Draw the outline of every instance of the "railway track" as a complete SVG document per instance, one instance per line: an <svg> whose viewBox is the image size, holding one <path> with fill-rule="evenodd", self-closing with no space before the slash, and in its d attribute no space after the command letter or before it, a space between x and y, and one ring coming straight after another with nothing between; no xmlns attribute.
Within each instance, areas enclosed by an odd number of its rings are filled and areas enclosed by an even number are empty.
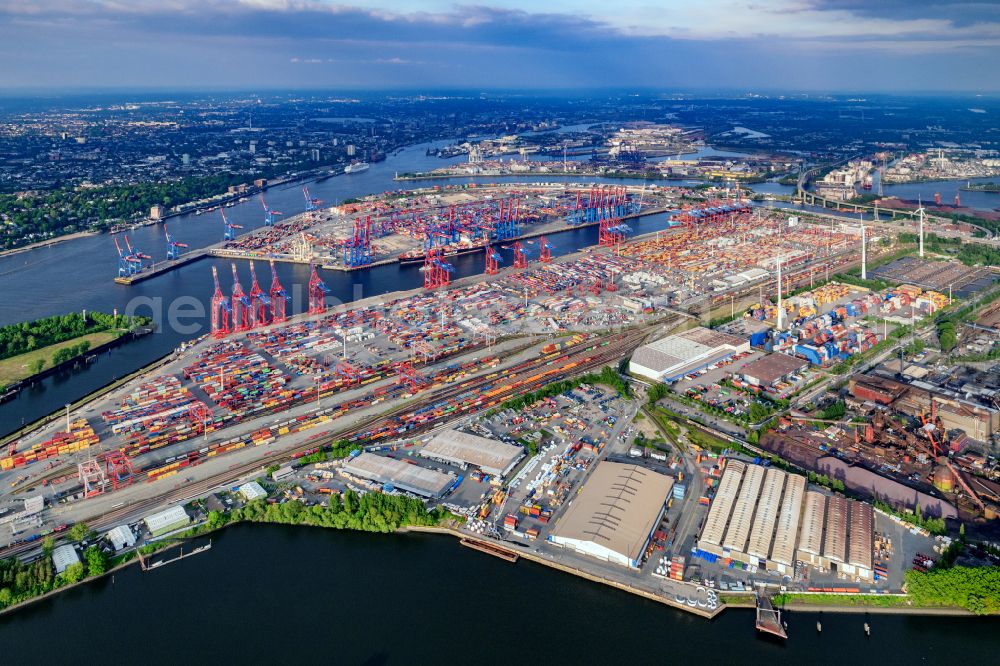
<svg viewBox="0 0 1000 666"><path fill-rule="evenodd" d="M532 359L505 370L507 389L497 403L512 397L513 391L530 392L547 384L596 369L629 354L655 329L666 324L675 325L683 320L681 316L675 315L666 320L617 333L567 352L562 358L573 367L568 371L540 377L533 383L525 384L514 380L518 376L536 371L551 364L553 360L545 356ZM198 481L187 483L150 498L135 501L87 520L88 524L97 531L104 531L124 522L130 522L165 504L181 502L205 495L213 489L224 486L259 469L264 461L258 458L231 467L224 471ZM416 401L401 405L365 419L350 428L330 432L284 450L277 456L268 456L267 463L291 460L297 454L369 432L373 426L383 425L395 418L471 391L476 391L495 384L497 379L483 376L430 390ZM448 413L406 430L406 438L428 430L456 417L456 413ZM38 542L16 544L0 551L0 557L20 556L38 547ZM472 415L483 408L477 408L466 413Z"/></svg>

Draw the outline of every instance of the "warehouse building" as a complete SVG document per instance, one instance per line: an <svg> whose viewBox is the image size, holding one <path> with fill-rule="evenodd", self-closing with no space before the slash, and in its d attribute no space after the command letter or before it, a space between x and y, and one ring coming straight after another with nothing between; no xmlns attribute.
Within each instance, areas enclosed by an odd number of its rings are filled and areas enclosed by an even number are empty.
<svg viewBox="0 0 1000 666"><path fill-rule="evenodd" d="M634 352L629 365L629 372L657 381L672 382L688 374L702 369L738 352L749 350L750 346L747 339L700 327L663 338L652 343L641 346Z"/></svg>
<svg viewBox="0 0 1000 666"><path fill-rule="evenodd" d="M72 545L63 545L54 549L52 553L52 559L56 574L63 574L69 566L81 563L79 557L75 549Z"/></svg>
<svg viewBox="0 0 1000 666"><path fill-rule="evenodd" d="M744 473L741 487L732 511L723 544L724 551L728 551L729 556L740 561L749 561L746 552L746 547L749 534L765 474L764 468L757 465L750 465Z"/></svg>
<svg viewBox="0 0 1000 666"><path fill-rule="evenodd" d="M182 528L190 523L190 518L182 506L176 506L144 518L144 522L152 537L156 537L173 531Z"/></svg>
<svg viewBox="0 0 1000 666"><path fill-rule="evenodd" d="M825 536L823 542L823 548L824 566L830 568L836 568L846 563L847 551L847 533L849 513L849 504L846 498L838 496L828 498L825 525Z"/></svg>
<svg viewBox="0 0 1000 666"><path fill-rule="evenodd" d="M777 520L773 544L767 565L768 569L781 574L790 574L794 572L795 560L795 553L802 510L802 504L806 486L806 478L796 475L786 475L787 479L785 485L784 496Z"/></svg>
<svg viewBox="0 0 1000 666"><path fill-rule="evenodd" d="M505 477L525 454L523 448L495 440L455 430L447 430L438 434L419 452L421 456L460 466L463 469L469 466L477 467L485 473L495 476Z"/></svg>
<svg viewBox="0 0 1000 666"><path fill-rule="evenodd" d="M133 547L136 542L135 536L129 526L125 525L119 525L109 531L105 536L116 552L124 549Z"/></svg>
<svg viewBox="0 0 1000 666"><path fill-rule="evenodd" d="M822 550L823 524L826 512L826 497L817 491L808 491L805 495L805 504L797 554L798 560L811 565L817 565L821 562Z"/></svg>
<svg viewBox="0 0 1000 666"><path fill-rule="evenodd" d="M702 556L711 560L722 557L784 575L794 574L796 562L872 580L874 514L870 505L815 491L806 491L806 479L800 476L788 474L780 469L729 461L725 468L696 547Z"/></svg>
<svg viewBox="0 0 1000 666"><path fill-rule="evenodd" d="M863 502L850 501L850 533L851 537L848 552L848 560L843 569L845 573L867 579L873 579L873 549L874 515L873 507Z"/></svg>
<svg viewBox="0 0 1000 666"><path fill-rule="evenodd" d="M382 484L386 490L397 489L427 498L440 498L456 483L457 479L441 472L416 465L366 452L359 455L348 461L343 467L343 471L354 476Z"/></svg>
<svg viewBox="0 0 1000 666"><path fill-rule="evenodd" d="M749 363L742 368L741 373L745 381L754 386L769 387L786 380L791 376L809 366L807 361L779 352L775 352Z"/></svg>
<svg viewBox="0 0 1000 666"><path fill-rule="evenodd" d="M245 501L249 502L258 499L267 497L267 491L256 481L250 481L239 486L238 491Z"/></svg>
<svg viewBox="0 0 1000 666"><path fill-rule="evenodd" d="M787 475L775 468L769 468L766 473L753 525L750 534L748 546L745 550L752 560L765 563L771 552L772 538L774 534L782 493Z"/></svg>
<svg viewBox="0 0 1000 666"><path fill-rule="evenodd" d="M653 534L662 519L673 483L671 477L631 464L601 461L548 538L551 543L572 549L587 556L637 569Z"/></svg>
<svg viewBox="0 0 1000 666"><path fill-rule="evenodd" d="M736 461L730 461L726 467L714 499L711 505L699 543L699 547L706 551L715 555L723 555L722 541L743 475L747 467L744 463Z"/></svg>

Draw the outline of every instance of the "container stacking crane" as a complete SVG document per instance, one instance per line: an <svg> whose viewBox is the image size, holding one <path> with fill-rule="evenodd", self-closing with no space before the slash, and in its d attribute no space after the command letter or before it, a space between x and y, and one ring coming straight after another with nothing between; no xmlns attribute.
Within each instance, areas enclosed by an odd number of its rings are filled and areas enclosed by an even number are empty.
<svg viewBox="0 0 1000 666"><path fill-rule="evenodd" d="M120 245L116 237L114 240L119 259L118 260L118 277L125 277L133 275L133 267L132 263Z"/></svg>
<svg viewBox="0 0 1000 666"><path fill-rule="evenodd" d="M325 284L319 276L315 265L311 263L311 274L308 287L309 314L323 314L326 308L325 301L326 294L330 293L330 290Z"/></svg>
<svg viewBox="0 0 1000 666"><path fill-rule="evenodd" d="M303 186L302 190L304 195L306 206L306 211L314 211L322 202L320 199L314 198L311 195L307 186Z"/></svg>
<svg viewBox="0 0 1000 666"><path fill-rule="evenodd" d="M539 261L542 263L550 263L552 258L551 251L554 247L547 239L544 235L539 238Z"/></svg>
<svg viewBox="0 0 1000 666"><path fill-rule="evenodd" d="M129 241L127 236L124 236L127 252L126 259L131 265L132 272L129 274L135 274L141 272L143 269L143 260L146 259L152 260L151 256L143 253L137 248L133 249Z"/></svg>
<svg viewBox="0 0 1000 666"><path fill-rule="evenodd" d="M265 226L274 226L275 222L275 216L282 215L284 213L269 208L262 193L259 198L265 213Z"/></svg>
<svg viewBox="0 0 1000 666"><path fill-rule="evenodd" d="M232 293L231 332L242 332L250 329L250 314L251 304L249 299L243 290L239 280L235 262L231 263L234 284Z"/></svg>
<svg viewBox="0 0 1000 666"><path fill-rule="evenodd" d="M275 262L272 258L270 265L272 276L272 281L269 293L270 299L270 317L272 323L282 323L286 321L286 304L290 297L279 282Z"/></svg>
<svg viewBox="0 0 1000 666"><path fill-rule="evenodd" d="M250 305L249 310L249 324L250 328L256 328L268 324L268 313L271 300L269 296L263 292L258 282L255 272L254 262L250 260L251 284L251 288L248 296Z"/></svg>
<svg viewBox="0 0 1000 666"><path fill-rule="evenodd" d="M499 265L502 261L501 255L488 244L485 249L486 260L485 261L485 273L489 275L496 275L499 271Z"/></svg>
<svg viewBox="0 0 1000 666"><path fill-rule="evenodd" d="M213 265L212 270L215 290L211 302L212 311L211 318L211 334L216 338L222 338L228 335L230 331L230 325L231 305L221 289L216 267Z"/></svg>
<svg viewBox="0 0 1000 666"><path fill-rule="evenodd" d="M236 230L244 228L242 226L231 223L226 216L224 210L220 208L220 211L224 225L224 241L231 241L236 240L237 236Z"/></svg>
<svg viewBox="0 0 1000 666"><path fill-rule="evenodd" d="M424 273L424 287L428 289L450 285L450 275L454 270L452 265L444 260L442 252L440 248L432 248L425 253L425 266L421 269Z"/></svg>
<svg viewBox="0 0 1000 666"><path fill-rule="evenodd" d="M528 262L526 250L519 240L513 244L514 259L513 267L516 269L527 268Z"/></svg>
<svg viewBox="0 0 1000 666"><path fill-rule="evenodd" d="M189 248L188 244L176 242L166 228L164 223L164 230L166 238L167 248L167 252L166 256L168 260L174 260L179 258L181 254L181 248Z"/></svg>

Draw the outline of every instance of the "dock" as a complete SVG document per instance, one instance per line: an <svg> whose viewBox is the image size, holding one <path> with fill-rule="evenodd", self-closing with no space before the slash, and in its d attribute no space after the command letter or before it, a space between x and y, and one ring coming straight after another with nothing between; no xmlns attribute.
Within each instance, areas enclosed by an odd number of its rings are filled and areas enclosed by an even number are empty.
<svg viewBox="0 0 1000 666"><path fill-rule="evenodd" d="M463 537L460 541L461 545L468 547L499 558L512 563L516 562L520 556L516 553L502 548L491 543L474 539Z"/></svg>
<svg viewBox="0 0 1000 666"><path fill-rule="evenodd" d="M210 550L213 542L209 541L209 543L198 547L186 553L183 550L183 545L179 555L168 560L160 560L150 563L146 560L138 549L136 550L142 571L150 571L165 565L176 562L185 558Z"/></svg>
<svg viewBox="0 0 1000 666"><path fill-rule="evenodd" d="M168 272L204 258L210 255L210 251L205 249L200 249L189 252L174 260L168 260L155 264L132 275L115 277L114 282L118 284L129 286L151 278L157 277Z"/></svg>
<svg viewBox="0 0 1000 666"><path fill-rule="evenodd" d="M775 609L770 599L762 593L756 594L756 627L757 631L783 639L787 639L787 634L782 623L780 610Z"/></svg>

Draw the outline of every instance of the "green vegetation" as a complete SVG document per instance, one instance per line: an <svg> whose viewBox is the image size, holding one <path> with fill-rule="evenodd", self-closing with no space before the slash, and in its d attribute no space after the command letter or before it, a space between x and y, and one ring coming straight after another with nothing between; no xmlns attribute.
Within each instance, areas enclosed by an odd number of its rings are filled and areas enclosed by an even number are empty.
<svg viewBox="0 0 1000 666"><path fill-rule="evenodd" d="M631 389L622 376L613 367L605 366L599 374L591 373L572 379L551 383L536 391L524 394L501 403L491 414L501 410L507 409L522 410L537 401L547 397L553 397L564 393L584 384L601 384L613 388L624 397L630 397Z"/></svg>
<svg viewBox="0 0 1000 666"><path fill-rule="evenodd" d="M8 248L22 244L21 240L30 234L49 237L90 229L104 229L119 221L140 219L147 215L152 205L161 204L168 208L226 193L229 186L247 183L259 178L269 178L306 166L312 168L320 165L303 161L300 165L287 164L250 173L219 172L208 176L193 176L170 181L72 188L66 187L46 191L0 194L0 217L6 217L18 229L18 234L2 239L0 246Z"/></svg>
<svg viewBox="0 0 1000 666"><path fill-rule="evenodd" d="M923 606L949 606L963 608L978 615L1000 613L1000 567L953 567L924 572L911 570L905 572L906 589L916 604Z"/></svg>
<svg viewBox="0 0 1000 666"><path fill-rule="evenodd" d="M944 518L924 517L918 504L915 511L899 511L889 504L876 498L872 503L874 507L885 512L895 516L908 523L922 528L935 535L945 534L948 530Z"/></svg>
<svg viewBox="0 0 1000 666"><path fill-rule="evenodd" d="M77 344L58 349L54 354L52 360L52 365L55 366L60 364L84 353L90 349L90 342L85 340Z"/></svg>
<svg viewBox="0 0 1000 666"><path fill-rule="evenodd" d="M817 418L823 420L837 420L842 418L846 413L846 403L842 400L838 400L816 414Z"/></svg>
<svg viewBox="0 0 1000 666"><path fill-rule="evenodd" d="M60 575L55 574L50 556L50 549L46 552L48 544L43 543L43 557L27 564L14 557L0 560L0 610L13 605L80 581L88 577L101 575L108 570L109 563L103 552L95 545L84 551L83 562L71 565ZM88 531L84 524L84 534Z"/></svg>
<svg viewBox="0 0 1000 666"><path fill-rule="evenodd" d="M799 603L812 605L837 606L875 607L898 607L911 605L911 599L905 596L888 595L836 594L802 594L787 593L774 596L774 603L778 606L785 606L791 603Z"/></svg>
<svg viewBox="0 0 1000 666"><path fill-rule="evenodd" d="M430 511L418 500L408 497L372 492L361 495L349 490L342 496L332 495L328 507L316 506L307 507L298 501L288 501L282 504L269 504L262 499L247 503L243 508L232 511L228 516L221 515L215 519L223 524L241 521L307 525L339 529L347 529L387 533L404 526L435 526L454 518L453 514L440 507Z"/></svg>
<svg viewBox="0 0 1000 666"><path fill-rule="evenodd" d="M336 460L346 458L352 450L359 448L358 444L352 443L347 440L339 440L332 445L314 453L298 459L298 462L304 465L331 460ZM279 467L274 465L275 469L270 471L276 471Z"/></svg>
<svg viewBox="0 0 1000 666"><path fill-rule="evenodd" d="M59 315L0 327L0 359L5 359L61 342L81 337L88 334L115 329L123 330L151 323L151 319L144 317L118 317L98 312L89 312L85 315L78 313Z"/></svg>
<svg viewBox="0 0 1000 666"><path fill-rule="evenodd" d="M845 486L843 482L837 479L832 479L826 475L819 475L812 471L808 471L807 475L808 479L812 483L822 485L834 491L844 492Z"/></svg>

